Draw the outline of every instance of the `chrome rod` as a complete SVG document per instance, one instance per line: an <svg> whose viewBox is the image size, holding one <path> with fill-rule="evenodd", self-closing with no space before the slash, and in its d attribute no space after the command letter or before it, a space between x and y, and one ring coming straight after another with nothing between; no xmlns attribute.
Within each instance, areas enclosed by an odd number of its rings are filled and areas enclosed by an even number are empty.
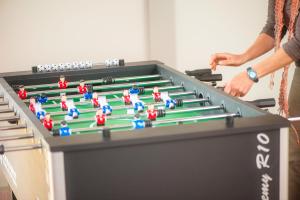
<svg viewBox="0 0 300 200"><path fill-rule="evenodd" d="M9 113L14 112L14 111L8 108L6 109L2 109L1 108L0 113Z"/></svg>
<svg viewBox="0 0 300 200"><path fill-rule="evenodd" d="M26 128L26 125L15 125L11 126L2 126L0 127L0 131L11 130L21 129Z"/></svg>
<svg viewBox="0 0 300 200"><path fill-rule="evenodd" d="M287 119L291 122L296 122L300 121L300 117L291 117Z"/></svg>
<svg viewBox="0 0 300 200"><path fill-rule="evenodd" d="M29 139L34 137L33 134L25 134L27 135L23 134L20 134L18 135L1 136L0 138L0 142L5 141L18 140L25 139Z"/></svg>
<svg viewBox="0 0 300 200"><path fill-rule="evenodd" d="M31 150L38 149L42 148L42 145L40 144L27 145L19 146L4 146L3 144L1 145L0 146L0 154L3 155L4 153L13 152L20 151Z"/></svg>
<svg viewBox="0 0 300 200"><path fill-rule="evenodd" d="M129 77L116 78L112 78L117 82L128 82L133 81L139 79L139 80L143 79L144 80L156 78L161 78L161 75L157 74L155 75L135 76ZM58 88L58 83L52 83L50 84L32 85L28 85L23 88L28 89L35 89L50 88L48 87L54 88ZM85 82L88 84L102 84L104 81L104 79L97 79L95 80L86 80ZM68 82L68 86L75 86L79 85L80 81L74 81L72 82Z"/></svg>
<svg viewBox="0 0 300 200"><path fill-rule="evenodd" d="M224 107L222 106L203 106L203 107L185 108L184 109L168 110L166 111L166 115L182 113L201 111L205 111L223 109ZM106 118L107 120L114 119L122 119L127 118L134 117L135 114L128 114L124 115L117 115L107 116ZM85 122L90 122L95 121L95 118L85 118L81 119L76 119L69 121L68 120L68 124L80 123ZM140 113L141 118L142 117L146 117L148 115L145 113ZM55 123L53 124L58 124L62 121L59 120L57 120L53 122Z"/></svg>
<svg viewBox="0 0 300 200"><path fill-rule="evenodd" d="M9 104L5 102L0 102L0 106L4 106Z"/></svg>
<svg viewBox="0 0 300 200"><path fill-rule="evenodd" d="M169 84L172 82L169 80L159 80L157 81L153 81L137 82L118 84L104 85L98 86L94 86L93 89L95 91L106 90L110 89L129 88L135 85L138 87L142 87L152 85ZM39 91L27 92L27 95L30 96L38 95L42 93L45 94L51 94L70 93L74 93L78 92L78 89L76 88L69 88L65 89L57 89L51 90Z"/></svg>
<svg viewBox="0 0 300 200"><path fill-rule="evenodd" d="M123 90L115 90L117 91L101 92L99 94L100 96L113 95L123 95ZM159 90L162 91L176 90L183 89L183 86L167 86L165 87L159 87ZM70 99L77 98L83 98L83 95L79 94L74 94L76 95L70 95L66 96ZM60 102L60 97L58 96L54 96L56 97L48 97L48 100L59 100ZM153 91L153 88L145 88L144 92L149 92ZM27 103L29 102L29 99L25 99L24 102Z"/></svg>
<svg viewBox="0 0 300 200"><path fill-rule="evenodd" d="M183 100L183 104L200 103L209 102L209 99L191 99L187 100ZM131 105L127 105L129 106L122 105L124 106L112 106L113 110L129 109L133 109L133 106ZM81 114L86 113L96 112L99 109L97 108L93 108L89 109L81 109L80 112ZM67 111L60 111L58 112L50 112L51 116L64 115L68 114L67 113ZM156 106L164 106L164 104L163 102L160 102L156 103L150 104ZM145 104L145 107L148 107L149 104Z"/></svg>
<svg viewBox="0 0 300 200"><path fill-rule="evenodd" d="M19 120L19 117L15 116L11 116L9 117L0 117L0 121L6 121Z"/></svg>
<svg viewBox="0 0 300 200"><path fill-rule="evenodd" d="M179 92L169 93L170 98L171 97L182 96L195 95L195 92L193 91L189 91L187 92ZM58 104L51 104L47 105L45 105L41 106L45 109L50 108L60 108L60 105ZM82 102L76 102L73 104L77 106L80 105L92 105L90 100ZM107 99L107 102L115 102L122 101L122 98L114 98L110 99ZM149 99L153 98L152 95L147 95L145 96L140 96L139 99L142 100Z"/></svg>
<svg viewBox="0 0 300 200"><path fill-rule="evenodd" d="M220 119L230 117L238 117L241 115L234 113L227 113L223 114L219 114L203 116L192 117L186 118L182 118L168 119L157 121L152 122L152 124L153 126L171 123L185 122L196 121L214 119ZM103 130L108 128L112 130L117 129L125 129L129 128L133 129L133 128L132 124L128 124L124 125L116 125L100 127L82 128L74 129L71 131L75 133L78 132L82 132L99 131L103 131Z"/></svg>

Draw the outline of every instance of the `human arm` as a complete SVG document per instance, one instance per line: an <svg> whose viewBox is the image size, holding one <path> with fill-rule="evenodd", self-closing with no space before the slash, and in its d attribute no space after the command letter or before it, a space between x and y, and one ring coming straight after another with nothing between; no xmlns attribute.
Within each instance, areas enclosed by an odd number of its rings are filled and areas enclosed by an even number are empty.
<svg viewBox="0 0 300 200"><path fill-rule="evenodd" d="M254 71L256 71L258 78L260 79L268 74L269 74L293 62L294 61L292 57L287 54L283 48L280 48L277 52L269 57L258 63L252 67ZM224 91L229 94L233 96L240 96L240 97L244 96L248 93L254 83L251 79L250 80L246 71L244 71L236 76L230 81L226 84L225 89Z"/></svg>

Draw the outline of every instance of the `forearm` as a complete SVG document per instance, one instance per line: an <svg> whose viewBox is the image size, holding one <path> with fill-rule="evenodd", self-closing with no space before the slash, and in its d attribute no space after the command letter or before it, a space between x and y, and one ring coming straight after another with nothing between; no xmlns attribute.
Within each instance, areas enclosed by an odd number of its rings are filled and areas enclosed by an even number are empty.
<svg viewBox="0 0 300 200"><path fill-rule="evenodd" d="M253 66L253 69L257 72L258 78L261 78L283 67L287 65L288 65L294 61L281 47L276 53L259 63Z"/></svg>
<svg viewBox="0 0 300 200"><path fill-rule="evenodd" d="M252 45L242 54L244 58L245 63L254 59L266 53L272 49L274 48L274 38L264 33L260 34Z"/></svg>

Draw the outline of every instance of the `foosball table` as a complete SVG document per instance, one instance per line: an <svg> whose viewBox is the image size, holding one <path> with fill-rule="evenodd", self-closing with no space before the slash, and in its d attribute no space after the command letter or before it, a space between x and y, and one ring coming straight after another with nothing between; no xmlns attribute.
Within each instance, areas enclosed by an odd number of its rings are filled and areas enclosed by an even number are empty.
<svg viewBox="0 0 300 200"><path fill-rule="evenodd" d="M131 63L87 64L88 67L72 68L72 64L54 68L33 67L32 71L0 74L0 154L0 167L4 174L17 199L72 199L232 199L287 199L288 179L288 123L285 119L258 108L252 104L227 95L222 91L175 70L157 61Z"/></svg>

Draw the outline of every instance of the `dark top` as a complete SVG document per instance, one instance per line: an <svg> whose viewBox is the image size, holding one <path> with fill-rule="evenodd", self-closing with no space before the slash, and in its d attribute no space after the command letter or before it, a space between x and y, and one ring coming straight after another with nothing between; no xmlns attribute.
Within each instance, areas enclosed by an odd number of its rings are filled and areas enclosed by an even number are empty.
<svg viewBox="0 0 300 200"><path fill-rule="evenodd" d="M300 67L300 24L299 13L295 21L295 33L293 38L282 46L286 53L295 61L296 65L296 66ZM275 38L275 13L274 9L275 5L275 0L269 0L268 11L268 16L266 24L263 29L261 33L265 33L274 38ZM284 20L283 37L286 33L290 18L290 8L291 0L286 0L285 6L284 9Z"/></svg>

